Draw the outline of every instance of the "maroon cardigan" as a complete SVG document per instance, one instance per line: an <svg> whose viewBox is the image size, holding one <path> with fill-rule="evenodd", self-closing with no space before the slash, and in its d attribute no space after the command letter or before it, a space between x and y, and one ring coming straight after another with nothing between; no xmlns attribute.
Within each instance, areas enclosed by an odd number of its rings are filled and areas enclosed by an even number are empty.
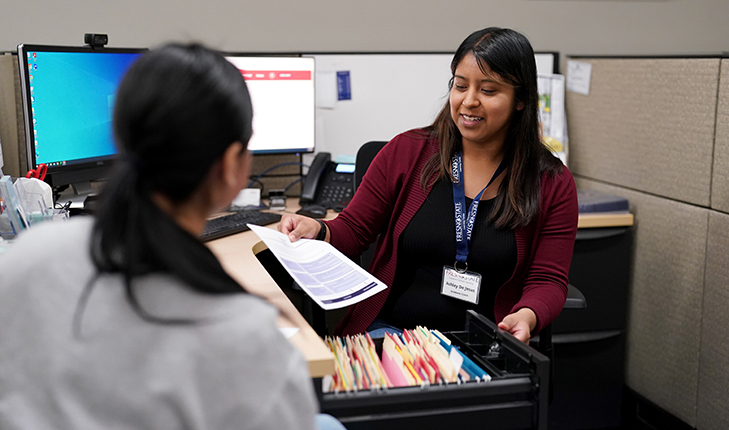
<svg viewBox="0 0 729 430"><path fill-rule="evenodd" d="M391 288L394 280L397 264L399 236L424 202L429 190L424 190L420 185L420 174L425 163L439 149L436 141L427 139L422 132L410 131L397 136L379 152L369 167L350 204L336 219L327 222L331 235L331 244L350 257L358 256L381 235L368 271ZM532 309L538 318L535 334L549 324L559 315L566 299L568 275L577 228L578 214L577 194L572 176L566 167L555 178L545 174L542 179L540 211L535 220L525 227L516 229L517 261L513 276L498 290L495 300L494 313L498 323L507 315L525 307ZM337 329L338 334L346 335L364 332L381 310L390 292L390 288L352 306Z"/></svg>

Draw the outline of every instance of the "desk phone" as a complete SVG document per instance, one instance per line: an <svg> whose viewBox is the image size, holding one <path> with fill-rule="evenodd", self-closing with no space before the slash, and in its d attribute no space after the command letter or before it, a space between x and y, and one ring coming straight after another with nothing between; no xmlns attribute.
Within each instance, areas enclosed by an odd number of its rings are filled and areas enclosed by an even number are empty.
<svg viewBox="0 0 729 430"><path fill-rule="evenodd" d="M330 160L331 155L323 151L316 156L308 172L301 191L300 205L313 204L323 206L329 209L341 210L348 204L352 197L354 190L354 176L355 164L335 163Z"/></svg>

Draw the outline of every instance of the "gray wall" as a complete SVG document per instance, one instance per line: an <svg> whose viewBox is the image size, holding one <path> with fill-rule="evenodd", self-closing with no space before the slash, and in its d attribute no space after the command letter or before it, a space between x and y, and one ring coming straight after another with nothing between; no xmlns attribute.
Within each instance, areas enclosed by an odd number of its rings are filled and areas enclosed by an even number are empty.
<svg viewBox="0 0 729 430"><path fill-rule="evenodd" d="M0 50L13 50L18 43L82 44L84 32L101 32L110 34L110 46L151 46L169 40L201 40L227 51L452 51L469 32L487 26L511 27L525 33L532 41L536 50L554 50L570 55L715 53L727 50L729 3L725 0L584 1L516 0L445 0L435 1L389 0L250 1L242 0L128 0L122 1L100 0L0 0Z"/></svg>

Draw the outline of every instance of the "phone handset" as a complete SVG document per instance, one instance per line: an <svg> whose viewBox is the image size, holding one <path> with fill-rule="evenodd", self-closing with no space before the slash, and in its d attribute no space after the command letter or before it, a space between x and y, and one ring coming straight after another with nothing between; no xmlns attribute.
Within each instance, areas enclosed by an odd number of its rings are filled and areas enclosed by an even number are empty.
<svg viewBox="0 0 729 430"><path fill-rule="evenodd" d="M324 174L327 170L331 158L331 154L327 152L319 152L316 156L309 169L303 184L300 200L300 204L311 203L315 201L318 188Z"/></svg>

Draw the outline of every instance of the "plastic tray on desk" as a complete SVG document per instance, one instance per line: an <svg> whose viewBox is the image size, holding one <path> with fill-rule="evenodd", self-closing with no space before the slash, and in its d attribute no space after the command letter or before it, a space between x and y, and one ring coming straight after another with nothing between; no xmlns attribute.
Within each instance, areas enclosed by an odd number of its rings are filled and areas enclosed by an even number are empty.
<svg viewBox="0 0 729 430"><path fill-rule="evenodd" d="M350 430L375 428L380 430L412 428L427 429L456 428L460 430L489 428L494 429L547 429L547 419L549 372L549 359L539 352L517 340L512 336L499 330L493 322L473 311L468 311L465 331L444 333L461 351L490 374L492 378L490 382L469 382L460 384L432 385L421 387L400 387L383 390L331 393L318 393L321 411L335 416ZM321 389L321 380L315 380L315 386Z"/></svg>

